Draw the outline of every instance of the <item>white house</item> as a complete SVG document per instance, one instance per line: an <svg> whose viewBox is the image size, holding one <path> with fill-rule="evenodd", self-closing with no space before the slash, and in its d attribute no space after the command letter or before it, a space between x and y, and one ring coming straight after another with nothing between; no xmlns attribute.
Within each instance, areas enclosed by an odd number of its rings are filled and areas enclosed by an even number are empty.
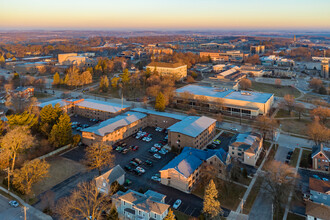
<svg viewBox="0 0 330 220"><path fill-rule="evenodd" d="M124 184L125 178L125 172L121 167L120 165L117 165L110 170L95 179L97 188L102 193L106 193L107 195L110 191L111 184L116 181L121 185Z"/></svg>

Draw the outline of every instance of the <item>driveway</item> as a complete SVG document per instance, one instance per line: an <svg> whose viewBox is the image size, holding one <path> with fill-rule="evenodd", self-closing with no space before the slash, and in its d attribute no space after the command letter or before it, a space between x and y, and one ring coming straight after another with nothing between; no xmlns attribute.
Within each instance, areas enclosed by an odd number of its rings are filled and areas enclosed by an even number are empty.
<svg viewBox="0 0 330 220"><path fill-rule="evenodd" d="M283 162L284 163L286 161L287 157L289 151L293 151L293 149L291 148L286 147L282 146L279 146L276 152L274 159L277 161Z"/></svg>
<svg viewBox="0 0 330 220"><path fill-rule="evenodd" d="M249 220L261 220L259 219L267 220L271 220L272 218L272 201L267 191L261 187L261 188L255 200L250 212L249 216Z"/></svg>

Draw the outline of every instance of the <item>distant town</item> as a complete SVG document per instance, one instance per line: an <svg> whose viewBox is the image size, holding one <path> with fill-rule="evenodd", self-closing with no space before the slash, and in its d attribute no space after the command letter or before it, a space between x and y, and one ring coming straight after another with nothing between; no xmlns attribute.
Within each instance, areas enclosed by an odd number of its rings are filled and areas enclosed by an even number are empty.
<svg viewBox="0 0 330 220"><path fill-rule="evenodd" d="M258 33L239 34L207 32L165 32L47 31L1 31L0 39L0 219L81 219L85 220L120 219L131 220L250 219L293 219L330 219L330 82L329 73L330 51L330 37L296 33L274 36Z"/></svg>

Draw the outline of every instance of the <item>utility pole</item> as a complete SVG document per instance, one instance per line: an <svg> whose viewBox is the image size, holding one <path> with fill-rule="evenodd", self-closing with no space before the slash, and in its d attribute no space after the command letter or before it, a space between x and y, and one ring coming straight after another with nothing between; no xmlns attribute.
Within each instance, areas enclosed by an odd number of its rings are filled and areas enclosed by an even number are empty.
<svg viewBox="0 0 330 220"><path fill-rule="evenodd" d="M24 220L28 219L26 217L26 206L24 204Z"/></svg>

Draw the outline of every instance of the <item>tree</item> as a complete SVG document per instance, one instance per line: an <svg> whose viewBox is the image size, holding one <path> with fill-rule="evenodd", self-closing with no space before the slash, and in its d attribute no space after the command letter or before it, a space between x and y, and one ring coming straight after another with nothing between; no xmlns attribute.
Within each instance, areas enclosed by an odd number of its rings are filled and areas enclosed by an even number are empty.
<svg viewBox="0 0 330 220"><path fill-rule="evenodd" d="M320 123L318 118L315 118L314 122L308 125L307 132L307 134L311 140L316 144L314 145L318 145L322 143L328 143L330 140L330 129Z"/></svg>
<svg viewBox="0 0 330 220"><path fill-rule="evenodd" d="M221 211L220 203L218 199L218 192L215 185L213 180L211 179L208 185L205 189L204 196L203 209L203 213L207 216L211 218L218 216Z"/></svg>
<svg viewBox="0 0 330 220"><path fill-rule="evenodd" d="M290 166L278 161L274 160L265 167L266 171L264 175L264 180L262 186L263 188L268 194L272 200L273 203L274 213L279 213L281 205L287 202L288 194L289 196L290 191L295 184L297 177L294 170Z"/></svg>
<svg viewBox="0 0 330 220"><path fill-rule="evenodd" d="M281 82L282 84L281 79L275 79L275 84L277 88L280 88L281 86Z"/></svg>
<svg viewBox="0 0 330 220"><path fill-rule="evenodd" d="M314 117L318 117L319 118L321 123L325 125L326 125L327 121L327 120L330 116L330 108L322 107L320 106L316 108L311 111L311 113Z"/></svg>
<svg viewBox="0 0 330 220"><path fill-rule="evenodd" d="M111 80L111 87L115 89L117 88L118 84L120 78L118 77L113 77Z"/></svg>
<svg viewBox="0 0 330 220"><path fill-rule="evenodd" d="M158 111L164 111L166 106L165 99L165 98L162 92L159 92L156 98L155 109Z"/></svg>
<svg viewBox="0 0 330 220"><path fill-rule="evenodd" d="M197 105L199 105L201 110L202 110L203 105L207 104L209 100L208 99L206 96L198 96L196 97L197 99Z"/></svg>
<svg viewBox="0 0 330 220"><path fill-rule="evenodd" d="M40 181L46 177L47 177L48 171L50 166L47 162L43 160L36 159L31 161L24 163L21 169L17 170L15 170L13 177L13 183L21 192L25 194L29 194L31 193L32 185Z"/></svg>
<svg viewBox="0 0 330 220"><path fill-rule="evenodd" d="M301 113L305 111L305 108L304 104L300 103L296 103L294 107L295 111L297 111L299 116L299 121L301 118Z"/></svg>
<svg viewBox="0 0 330 220"><path fill-rule="evenodd" d="M109 214L106 219L109 220L119 220L118 213L118 212L115 205L113 205L111 209Z"/></svg>
<svg viewBox="0 0 330 220"><path fill-rule="evenodd" d="M70 120L71 120L68 114L64 113L64 114L60 116L58 122L53 126L51 130L49 139L52 144L57 147L63 146L68 144L71 143L72 133L71 123Z"/></svg>
<svg viewBox="0 0 330 220"><path fill-rule="evenodd" d="M169 209L168 213L165 217L164 220L176 220L176 218L172 210L173 209Z"/></svg>
<svg viewBox="0 0 330 220"><path fill-rule="evenodd" d="M102 76L100 82L100 86L99 86L101 91L103 92L107 92L108 90L109 84L109 80L107 76Z"/></svg>
<svg viewBox="0 0 330 220"><path fill-rule="evenodd" d="M186 81L188 84L195 83L196 82L194 78L192 76L188 76L186 80Z"/></svg>
<svg viewBox="0 0 330 220"><path fill-rule="evenodd" d="M56 85L62 84L61 83L61 81L60 76L58 72L56 72L53 77L53 83L51 84Z"/></svg>
<svg viewBox="0 0 330 220"><path fill-rule="evenodd" d="M127 86L130 81L130 74L128 70L129 69L125 69L121 75L120 75L122 83L124 84L124 87Z"/></svg>
<svg viewBox="0 0 330 220"><path fill-rule="evenodd" d="M186 91L182 93L180 93L180 97L181 97L184 103L185 105L186 103L186 105L190 103L190 101L194 99L194 94L191 93L187 91Z"/></svg>
<svg viewBox="0 0 330 220"><path fill-rule="evenodd" d="M252 87L252 83L251 80L250 80L246 78L245 78L241 80L240 80L239 84L241 89L244 90L250 89Z"/></svg>
<svg viewBox="0 0 330 220"><path fill-rule="evenodd" d="M263 135L263 140L265 140L267 134L271 134L273 139L273 134L275 129L277 128L278 124L276 120L270 117L264 116L262 115L258 117L257 118L255 121L255 125L256 129L260 131Z"/></svg>
<svg viewBox="0 0 330 220"><path fill-rule="evenodd" d="M34 114L32 114L30 113L26 111L21 114L16 114L7 116L9 126L11 127L18 126L25 126L29 128L30 128L38 124L38 117Z"/></svg>
<svg viewBox="0 0 330 220"><path fill-rule="evenodd" d="M192 116L196 116L197 115L197 111L194 109L190 109L187 111L187 115Z"/></svg>
<svg viewBox="0 0 330 220"><path fill-rule="evenodd" d="M294 108L296 103L295 104L295 99L293 95L290 94L286 94L284 97L284 98L281 104L283 107L287 108L287 109L289 113L290 115L291 113Z"/></svg>
<svg viewBox="0 0 330 220"><path fill-rule="evenodd" d="M101 215L103 211L109 209L111 204L107 195L99 193L99 191L96 186L94 181L88 182L79 183L70 196L60 199L57 204L55 211L60 217L60 219L68 220L83 219L89 218L90 219L101 219Z"/></svg>
<svg viewBox="0 0 330 220"><path fill-rule="evenodd" d="M85 158L85 163L88 167L88 168L92 170L94 169L98 169L99 175L101 175L101 169L102 169L108 166L112 166L114 163L115 157L113 153L112 152L112 147L103 143L95 143L95 144L88 146L85 151L86 151Z"/></svg>
<svg viewBox="0 0 330 220"><path fill-rule="evenodd" d="M3 55L1 53L0 58L0 66L3 67L4 67L5 63L5 59Z"/></svg>
<svg viewBox="0 0 330 220"><path fill-rule="evenodd" d="M75 134L74 136L73 134L72 140L72 144L73 146L77 146L81 140L81 136L79 134Z"/></svg>
<svg viewBox="0 0 330 220"><path fill-rule="evenodd" d="M40 128L44 135L49 136L52 129L54 125L55 124L57 123L60 117L63 113L63 111L58 103L54 107L50 104L48 105L43 107L40 112Z"/></svg>
<svg viewBox="0 0 330 220"><path fill-rule="evenodd" d="M309 83L309 87L316 91L320 91L319 90L323 85L323 84L322 80L317 78L312 78L314 79L311 79Z"/></svg>

